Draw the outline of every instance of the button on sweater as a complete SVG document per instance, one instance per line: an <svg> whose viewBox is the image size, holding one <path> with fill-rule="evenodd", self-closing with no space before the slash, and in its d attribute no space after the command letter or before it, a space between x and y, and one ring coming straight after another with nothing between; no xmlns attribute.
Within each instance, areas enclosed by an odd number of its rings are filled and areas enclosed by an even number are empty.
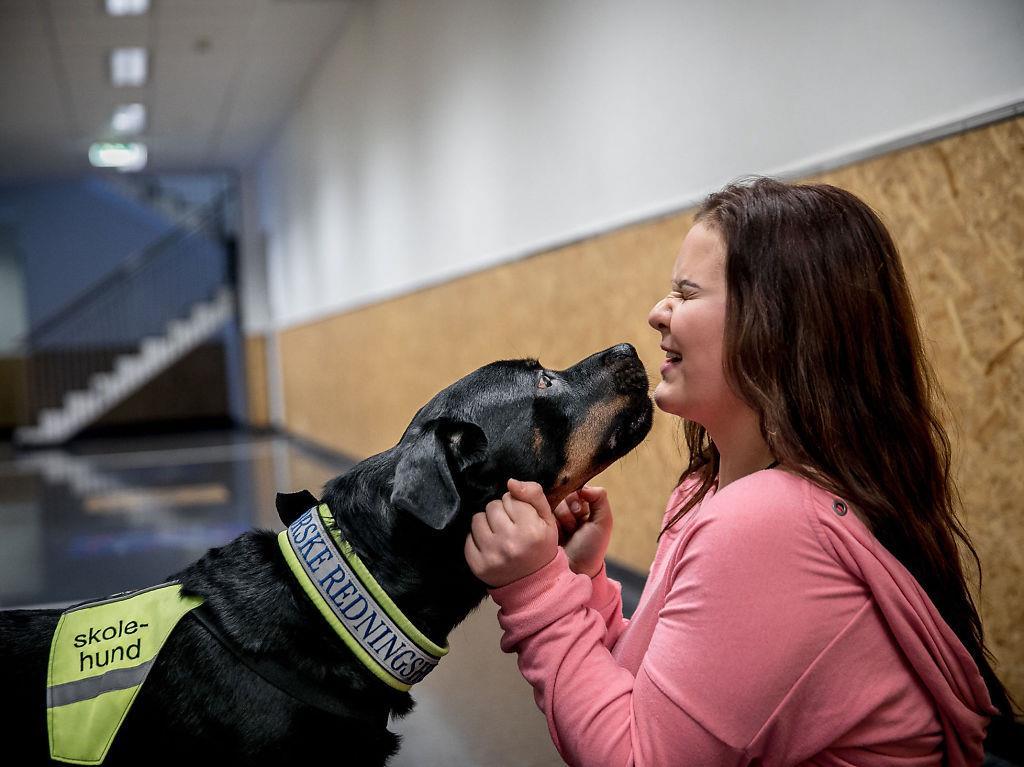
<svg viewBox="0 0 1024 767"><path fill-rule="evenodd" d="M640 603L631 621L622 617L620 587L602 571L592 579L571 572L563 550L543 569L492 592L503 631L502 650L517 653L520 671L532 686L558 751L570 765L800 765L976 765L982 762L985 727L994 710L975 662L914 578L833 495L804 479L778 469L757 472L709 494L661 539ZM697 483L690 481L677 488L669 500L664 523L680 509Z"/></svg>

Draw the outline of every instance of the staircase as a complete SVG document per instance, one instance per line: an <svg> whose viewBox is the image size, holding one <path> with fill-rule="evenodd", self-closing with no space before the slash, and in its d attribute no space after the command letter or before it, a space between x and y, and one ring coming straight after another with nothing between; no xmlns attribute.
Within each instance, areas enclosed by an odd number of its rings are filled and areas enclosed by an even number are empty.
<svg viewBox="0 0 1024 767"><path fill-rule="evenodd" d="M224 199L219 198L143 251L132 255L122 266L29 333L24 341L28 370L28 392L33 424L15 431L15 441L22 446L51 446L66 442L223 328L235 315L230 251L223 236Z"/></svg>
<svg viewBox="0 0 1024 767"><path fill-rule="evenodd" d="M65 442L220 330L233 316L234 299L231 289L225 285L214 299L195 304L187 317L169 321L163 335L149 337L142 341L138 352L117 356L112 371L92 374L88 388L68 391L64 396L62 407L40 410L37 425L19 428L14 437L19 444L29 446L55 445Z"/></svg>

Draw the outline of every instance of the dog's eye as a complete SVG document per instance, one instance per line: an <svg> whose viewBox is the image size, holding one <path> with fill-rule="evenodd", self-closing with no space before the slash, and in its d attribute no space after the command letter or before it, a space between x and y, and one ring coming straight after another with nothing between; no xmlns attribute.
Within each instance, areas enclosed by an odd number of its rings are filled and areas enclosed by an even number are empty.
<svg viewBox="0 0 1024 767"><path fill-rule="evenodd" d="M550 387L553 383L553 379L545 373L542 372L538 380L537 385L537 389L545 389Z"/></svg>

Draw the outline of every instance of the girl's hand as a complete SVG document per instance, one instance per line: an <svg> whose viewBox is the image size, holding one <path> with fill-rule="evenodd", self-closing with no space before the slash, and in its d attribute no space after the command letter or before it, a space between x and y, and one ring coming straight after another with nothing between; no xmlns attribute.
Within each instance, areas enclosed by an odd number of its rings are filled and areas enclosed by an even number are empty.
<svg viewBox="0 0 1024 767"><path fill-rule="evenodd" d="M510 479L507 484L509 491L500 499L487 504L484 512L475 514L471 522L471 532L467 538L464 551L467 562L474 575L492 588L505 586L542 568L556 556L558 545L558 525L539 483Z"/></svg>
<svg viewBox="0 0 1024 767"><path fill-rule="evenodd" d="M554 514L563 533L563 543L570 566L574 572L594 577L601 569L610 540L612 529L612 515L606 489L599 487L585 486L577 492L571 494L555 507Z"/></svg>

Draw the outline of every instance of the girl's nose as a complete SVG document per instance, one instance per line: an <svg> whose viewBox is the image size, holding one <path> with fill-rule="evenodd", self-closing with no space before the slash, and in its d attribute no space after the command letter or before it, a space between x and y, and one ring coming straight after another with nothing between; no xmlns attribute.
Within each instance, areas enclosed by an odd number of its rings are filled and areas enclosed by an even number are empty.
<svg viewBox="0 0 1024 767"><path fill-rule="evenodd" d="M666 298L656 303L651 309L648 316L648 324L656 331L661 332L669 327L670 312L668 299Z"/></svg>

